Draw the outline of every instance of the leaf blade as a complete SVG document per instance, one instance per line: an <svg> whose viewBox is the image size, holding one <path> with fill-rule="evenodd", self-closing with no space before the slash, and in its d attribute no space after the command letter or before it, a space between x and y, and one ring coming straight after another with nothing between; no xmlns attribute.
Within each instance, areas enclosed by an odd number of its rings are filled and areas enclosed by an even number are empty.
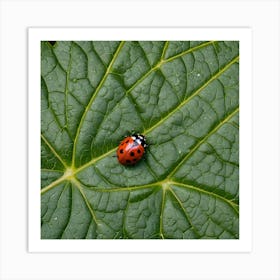
<svg viewBox="0 0 280 280"><path fill-rule="evenodd" d="M50 203L48 194L61 191L61 185L67 186L68 194L65 199L72 197L72 209L69 205L64 212L63 226L45 220L42 210L42 238L235 238L239 238L239 145L238 140L239 130L239 47L237 42L58 42L54 47L42 42L42 160L42 209ZM134 167L122 167L114 156L119 141L128 131L135 130L146 135L150 146L144 159ZM204 219L196 219L187 201L195 202L195 211L203 213ZM217 209L212 213L205 211L205 207ZM203 206L196 202L201 199Z"/></svg>

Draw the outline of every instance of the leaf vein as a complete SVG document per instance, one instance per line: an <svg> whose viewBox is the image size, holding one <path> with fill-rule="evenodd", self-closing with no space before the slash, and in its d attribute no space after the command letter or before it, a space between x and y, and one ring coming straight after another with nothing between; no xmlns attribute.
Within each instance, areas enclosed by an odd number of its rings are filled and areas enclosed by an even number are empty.
<svg viewBox="0 0 280 280"><path fill-rule="evenodd" d="M62 163L65 168L67 167L67 165L60 156L57 152L52 146L49 142L42 133L41 136L41 137L45 143L49 148L58 160Z"/></svg>
<svg viewBox="0 0 280 280"><path fill-rule="evenodd" d="M183 212L186 219L190 225L193 231L196 235L197 236L200 238L201 238L201 236L198 232L197 230L192 223L192 222L189 216L184 207L184 206L176 194L172 189L173 188L169 188L168 190L173 196L174 197L181 208Z"/></svg>
<svg viewBox="0 0 280 280"><path fill-rule="evenodd" d="M230 200L229 200L224 197L213 192L208 191L204 189L200 188L197 187L192 185L179 182L173 181L171 181L171 184L173 184L178 187L184 188L196 191L200 193L203 193L213 197L216 199L217 199L221 200L225 202L232 207L237 214L239 214L238 207L238 205Z"/></svg>
<svg viewBox="0 0 280 280"><path fill-rule="evenodd" d="M231 118L237 113L239 112L239 107L233 111L216 126L210 131L209 132L206 136L196 143L192 149L186 155L179 163L177 163L173 170L169 173L168 178L171 178L181 166L201 145L212 135L223 125Z"/></svg>
<svg viewBox="0 0 280 280"><path fill-rule="evenodd" d="M146 134L153 130L154 129L159 126L172 115L175 113L185 105L192 99L196 96L207 86L214 80L223 73L240 58L237 56L228 64L221 70L218 72L213 76L205 83L199 88L191 95L187 98L180 104L172 110L162 118L155 124L145 131L143 132Z"/></svg>
<svg viewBox="0 0 280 280"><path fill-rule="evenodd" d="M112 59L103 77L92 96L82 115L81 120L80 120L74 141L73 148L72 163L72 167L74 167L75 163L75 159L77 144L79 135L82 125L91 106L97 95L97 94L107 78L110 72L110 70L114 63L120 51L123 46L124 42L121 42Z"/></svg>

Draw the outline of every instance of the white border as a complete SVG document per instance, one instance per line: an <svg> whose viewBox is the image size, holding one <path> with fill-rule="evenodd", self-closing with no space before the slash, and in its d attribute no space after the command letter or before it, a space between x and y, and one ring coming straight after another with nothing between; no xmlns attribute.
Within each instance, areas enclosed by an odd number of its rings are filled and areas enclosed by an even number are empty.
<svg viewBox="0 0 280 280"><path fill-rule="evenodd" d="M28 247L30 252L250 252L252 244L252 216L252 204L251 183L252 173L252 151L251 147L252 139L252 116L251 73L252 69L251 62L252 49L251 42L251 30L247 28L166 28L29 28L29 74L28 78L29 86L29 167L29 238ZM40 41L46 41L69 40L186 40L240 40L240 168L240 240L40 240L40 233L40 179L40 93L40 58Z"/></svg>
<svg viewBox="0 0 280 280"><path fill-rule="evenodd" d="M279 266L280 260L280 186L279 170L280 86L279 82L280 72L279 62L280 36L280 4L278 0L187 0L141 1L131 0L127 1L111 0L94 1L82 0L0 0L0 131L0 280L7 280L65 280L137 280L210 280L280 280ZM232 253L144 254L86 254L28 253L27 248L27 92L27 28L33 26L62 26L154 26L181 26L196 27L219 26L226 27L235 26L239 27L246 26L252 28L253 34L253 171L253 241L251 253Z"/></svg>

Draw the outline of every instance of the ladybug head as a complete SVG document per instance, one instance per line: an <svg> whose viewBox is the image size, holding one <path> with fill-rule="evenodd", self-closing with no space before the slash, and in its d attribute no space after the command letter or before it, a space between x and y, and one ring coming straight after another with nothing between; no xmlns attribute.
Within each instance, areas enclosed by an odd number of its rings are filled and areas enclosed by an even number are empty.
<svg viewBox="0 0 280 280"><path fill-rule="evenodd" d="M148 146L146 141L146 137L144 135L140 134L132 134L132 136L131 136L135 142L136 141L139 145L141 145L145 148Z"/></svg>

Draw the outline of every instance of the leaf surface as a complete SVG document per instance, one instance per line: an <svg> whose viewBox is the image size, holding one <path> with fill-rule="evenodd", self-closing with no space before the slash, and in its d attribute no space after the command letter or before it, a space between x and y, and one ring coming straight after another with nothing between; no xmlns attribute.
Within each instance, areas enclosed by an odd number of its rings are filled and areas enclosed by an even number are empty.
<svg viewBox="0 0 280 280"><path fill-rule="evenodd" d="M213 42L204 41L140 42L97 42L81 41L77 42L59 41L52 45L46 41L41 43L41 227L41 239L128 239L151 239L155 238L170 239L239 239L239 45L237 41ZM128 167L120 165L116 157L116 150L120 141L132 131L146 135L149 146L143 159L136 165Z"/></svg>

